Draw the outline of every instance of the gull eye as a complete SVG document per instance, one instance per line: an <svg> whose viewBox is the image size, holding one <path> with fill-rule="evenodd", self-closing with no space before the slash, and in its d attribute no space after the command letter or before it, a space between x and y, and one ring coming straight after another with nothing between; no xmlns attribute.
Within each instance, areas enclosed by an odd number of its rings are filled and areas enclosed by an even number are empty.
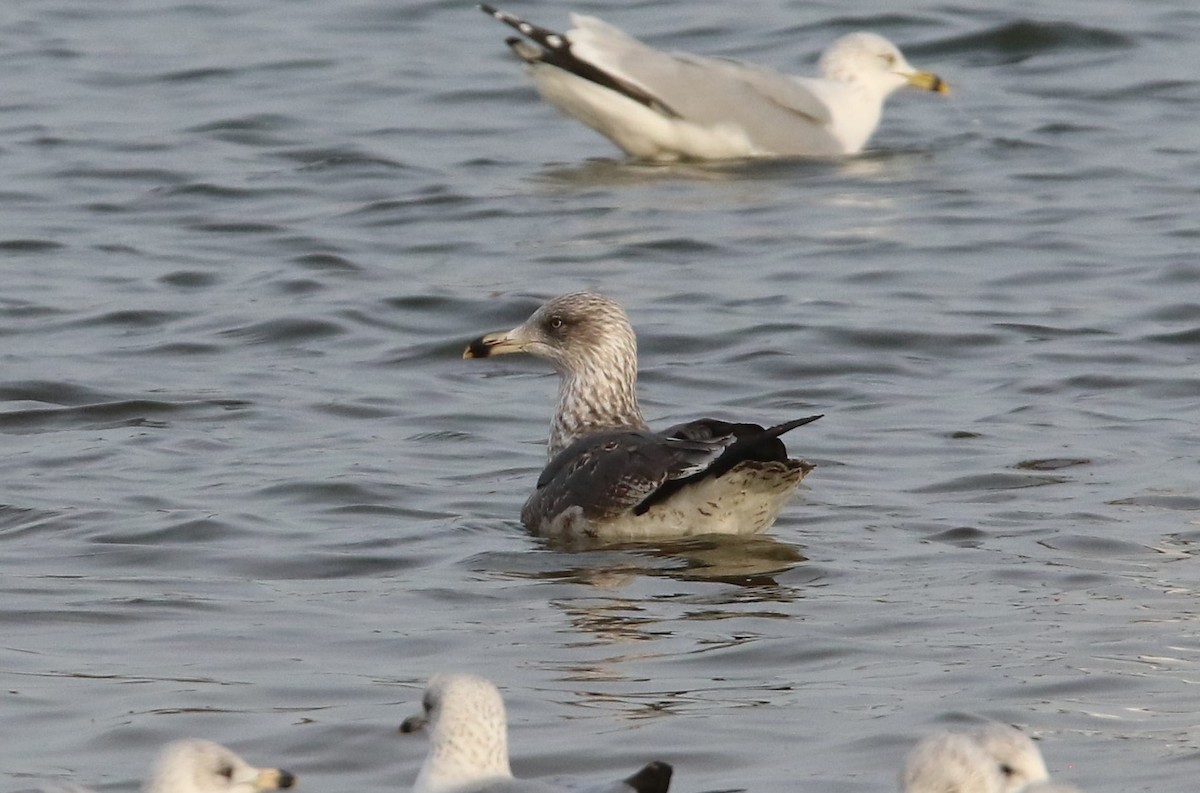
<svg viewBox="0 0 1200 793"><path fill-rule="evenodd" d="M560 330L565 324L563 319L559 316L553 316L547 321L547 326L552 330Z"/></svg>
<svg viewBox="0 0 1200 793"><path fill-rule="evenodd" d="M882 57L883 61L889 66L894 66L896 63L896 58L895 54L891 53L885 53Z"/></svg>
<svg viewBox="0 0 1200 793"><path fill-rule="evenodd" d="M1015 769L1011 766L1005 763L1000 763L1000 769L1001 773L1007 778L1013 777L1016 773Z"/></svg>
<svg viewBox="0 0 1200 793"><path fill-rule="evenodd" d="M232 780L234 773L234 769L232 765L222 765L217 771L218 775L228 780Z"/></svg>

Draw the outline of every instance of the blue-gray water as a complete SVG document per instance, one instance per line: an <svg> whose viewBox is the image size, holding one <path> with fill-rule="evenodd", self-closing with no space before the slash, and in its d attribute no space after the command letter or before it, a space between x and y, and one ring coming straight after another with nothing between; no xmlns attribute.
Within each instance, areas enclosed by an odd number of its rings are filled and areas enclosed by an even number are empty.
<svg viewBox="0 0 1200 793"><path fill-rule="evenodd" d="M661 167L624 164L606 141L539 102L502 43L506 31L465 2L24 0L0 9L0 679L0 789L15 790L53 779L128 792L165 740L195 734L231 744L253 762L290 766L306 791L392 792L411 785L425 741L393 734L431 672L444 668L485 672L503 687L511 709L514 765L519 774L626 771L654 757L676 764L676 791L890 791L901 756L920 734L978 716L1014 722L1038 735L1052 773L1093 793L1193 791L1200 771L1200 137L1200 12L1191 2L850 2L518 4L510 9L561 28L570 9L595 13L664 47L738 57L803 74L832 37L860 27L882 32L952 84L952 96L895 95L869 153L843 162ZM657 425L705 414L770 422L821 411L826 418L789 436L791 447L819 466L769 536L752 542L570 553L548 547L519 528L517 512L541 464L555 381L536 361L461 361L468 337L517 323L544 297L578 288L601 288L627 306L641 337L643 407Z"/></svg>

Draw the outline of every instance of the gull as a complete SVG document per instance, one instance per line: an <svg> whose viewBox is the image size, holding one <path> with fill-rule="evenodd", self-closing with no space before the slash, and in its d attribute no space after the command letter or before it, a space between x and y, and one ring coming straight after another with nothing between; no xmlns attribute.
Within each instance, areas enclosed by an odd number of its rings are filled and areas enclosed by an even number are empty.
<svg viewBox="0 0 1200 793"><path fill-rule="evenodd" d="M593 292L575 292L549 300L521 325L508 331L490 333L470 341L463 358L480 358L522 352L550 361L560 376L558 406L551 424L547 463L521 512L522 524L540 535L565 539L622 540L676 538L705 534L754 534L770 526L812 465L789 457L780 435L822 417L810 416L767 427L706 418L679 424L658 432L651 431L642 417L635 392L638 362L635 334L624 310L611 299Z"/></svg>
<svg viewBox="0 0 1200 793"><path fill-rule="evenodd" d="M291 788L296 782L296 777L288 771L272 768L259 769L251 766L230 749L211 741L196 739L189 739L168 744L161 753L152 776L144 787L145 793L244 793Z"/></svg>
<svg viewBox="0 0 1200 793"><path fill-rule="evenodd" d="M404 719L399 732L410 733L429 727L430 746L411 793L586 793L667 793L672 772L671 765L654 761L626 779L594 786L567 788L542 780L517 779L511 774L507 744L507 725L503 701L497 688L488 680L473 674L437 674L430 679L422 701L423 713Z"/></svg>
<svg viewBox="0 0 1200 793"><path fill-rule="evenodd" d="M759 157L826 157L859 153L879 124L885 99L896 90L908 86L944 94L949 88L939 76L912 68L895 44L872 32L855 32L837 39L819 58L819 77L790 76L759 66L726 59L659 51L594 16L571 14L573 28L563 35L487 5L479 9L523 34L505 41L524 63L539 93L551 105L602 134L633 158L656 161L707 160Z"/></svg>
<svg viewBox="0 0 1200 793"><path fill-rule="evenodd" d="M942 732L923 738L906 757L900 776L901 793L1005 793L1005 780L996 760L969 736L960 733Z"/></svg>
<svg viewBox="0 0 1200 793"><path fill-rule="evenodd" d="M907 756L899 780L902 793L1081 793L1073 786L1051 782L1041 753L1029 737L1012 727L997 723L989 723L965 732L939 732L922 739Z"/></svg>
<svg viewBox="0 0 1200 793"><path fill-rule="evenodd" d="M968 731L967 735L977 743L991 757L996 761L1004 780L1003 793L1015 793L1026 789L1031 784L1048 782L1049 775L1041 753L1029 736L1008 725L992 722Z"/></svg>
<svg viewBox="0 0 1200 793"><path fill-rule="evenodd" d="M200 739L187 739L168 744L160 753L151 775L142 786L143 793L260 793L264 791L292 788L296 783L296 777L290 772L274 768L254 768L230 749L214 742ZM94 793L91 789L72 784L54 784L41 789L47 793Z"/></svg>

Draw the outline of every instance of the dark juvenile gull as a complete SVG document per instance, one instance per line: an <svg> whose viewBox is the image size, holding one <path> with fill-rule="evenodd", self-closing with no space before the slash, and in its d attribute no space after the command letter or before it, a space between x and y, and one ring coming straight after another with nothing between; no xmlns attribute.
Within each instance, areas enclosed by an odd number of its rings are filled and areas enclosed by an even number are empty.
<svg viewBox="0 0 1200 793"><path fill-rule="evenodd" d="M439 674L432 677L422 700L423 712L404 720L399 730L404 734L429 727L430 747L413 787L413 793L667 793L672 772L671 766L663 762L651 762L630 777L596 785L562 787L549 781L513 778L509 762L505 709L500 693L489 680L469 674Z"/></svg>
<svg viewBox="0 0 1200 793"><path fill-rule="evenodd" d="M819 77L793 77L762 67L726 59L658 51L595 17L571 14L574 27L564 35L538 26L485 4L480 9L523 34L505 41L526 65L540 95L556 108L602 134L634 158L663 161L793 156L824 157L859 153L878 126L886 98L905 85L946 94L947 84L934 74L914 69L894 44L876 33L856 32L837 39L819 58Z"/></svg>
<svg viewBox="0 0 1200 793"><path fill-rule="evenodd" d="M560 374L558 406L551 424L547 464L521 513L522 522L531 530L549 537L619 539L680 537L704 534L753 534L769 527L812 465L789 457L780 435L821 417L811 416L765 428L756 424L699 419L653 433L644 420L636 399L637 351L635 334L623 309L611 299L597 293L579 292L560 296L544 304L524 323L510 331L490 333L471 341L463 356L468 359L523 352L548 360Z"/></svg>

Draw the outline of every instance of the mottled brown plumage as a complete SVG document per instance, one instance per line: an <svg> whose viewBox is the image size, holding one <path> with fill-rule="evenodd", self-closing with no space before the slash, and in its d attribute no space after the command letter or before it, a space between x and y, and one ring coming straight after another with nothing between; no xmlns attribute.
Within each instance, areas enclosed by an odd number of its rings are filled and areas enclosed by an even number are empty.
<svg viewBox="0 0 1200 793"><path fill-rule="evenodd" d="M637 359L636 337L625 313L613 300L595 293L579 292L555 298L538 309L525 323L509 331L487 334L472 341L463 355L469 359L524 351L550 361L560 375L559 398L550 433L549 461L521 514L524 525L546 536L622 539L677 537L711 533L748 534L770 527L788 497L813 466L789 457L780 435L820 417L812 416L771 427L703 418L653 433L644 422L636 397Z"/></svg>

